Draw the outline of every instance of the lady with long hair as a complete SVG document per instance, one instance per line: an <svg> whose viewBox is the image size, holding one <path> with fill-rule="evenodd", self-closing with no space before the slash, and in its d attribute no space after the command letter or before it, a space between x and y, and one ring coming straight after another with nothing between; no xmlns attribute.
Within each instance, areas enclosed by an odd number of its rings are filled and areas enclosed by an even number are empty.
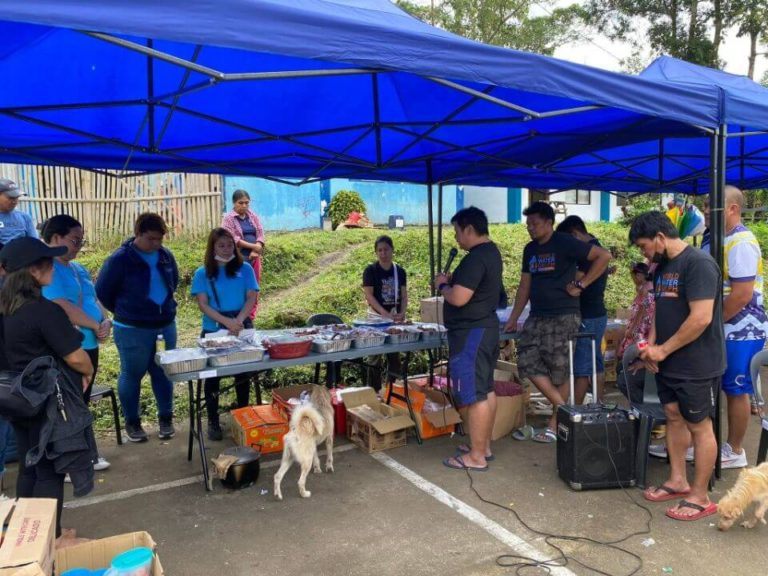
<svg viewBox="0 0 768 576"><path fill-rule="evenodd" d="M89 386L84 393L85 402L88 403L98 367L99 359L99 343L109 337L112 325L106 310L97 299L95 289L89 273L84 267L75 261L85 241L82 224L72 216L62 214L51 217L43 225L41 233L44 242L52 247L65 247L67 251L53 260L53 276L50 284L42 288L42 295L62 307L72 323L83 335L82 347L88 354L93 365L94 375ZM100 471L109 468L110 464L107 460L100 456L93 469Z"/></svg>
<svg viewBox="0 0 768 576"><path fill-rule="evenodd" d="M196 270L193 276L191 290L203 315L201 336L224 329L233 335L239 334L242 330L253 326L250 316L251 311L257 303L259 287L253 269L245 264L231 233L223 228L216 228L209 233L203 265ZM205 382L205 394L208 422L208 437L212 440L220 441L223 437L218 415L220 382L220 378L207 378ZM235 385L238 407L248 406L250 377L247 373L235 376Z"/></svg>
<svg viewBox="0 0 768 576"><path fill-rule="evenodd" d="M262 278L262 257L265 241L264 231L258 216L250 208L250 195L244 190L239 189L234 192L232 197L233 205L233 210L226 214L222 222L222 228L228 230L235 240L236 245L242 256L244 261L249 262L253 268L257 283L261 284ZM250 317L254 320L258 307L257 303L250 313Z"/></svg>
<svg viewBox="0 0 768 576"><path fill-rule="evenodd" d="M3 317L3 333L4 347L10 370L21 373L32 360L48 356L53 357L75 386L81 383L83 391L90 386L93 374L93 366L87 353L81 346L82 335L72 324L63 309L43 296L42 288L50 284L53 276L53 258L61 256L67 251L64 247L49 247L36 238L25 237L10 242L0 252L0 262L7 273L0 294L0 312ZM45 409L33 418L14 420L13 425L17 438L19 458L19 472L15 496L29 498L56 498L58 505L56 535L61 536L60 522L63 500L63 487L65 474L57 472L53 462L45 453L35 466L25 466L25 457L28 451L38 446L42 427L48 420Z"/></svg>

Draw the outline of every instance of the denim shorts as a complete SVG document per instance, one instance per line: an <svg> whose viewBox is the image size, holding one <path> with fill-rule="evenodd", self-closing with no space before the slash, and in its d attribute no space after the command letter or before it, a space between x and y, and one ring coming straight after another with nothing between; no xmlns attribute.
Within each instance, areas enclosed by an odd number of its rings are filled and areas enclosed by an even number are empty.
<svg viewBox="0 0 768 576"><path fill-rule="evenodd" d="M579 329L579 333L590 333L595 335L596 372L599 374L604 373L604 360L602 350L602 342L607 324L607 316L595 318L582 318ZM592 340L585 338L578 338L576 344L574 354L574 376L591 376L593 371L592 358Z"/></svg>

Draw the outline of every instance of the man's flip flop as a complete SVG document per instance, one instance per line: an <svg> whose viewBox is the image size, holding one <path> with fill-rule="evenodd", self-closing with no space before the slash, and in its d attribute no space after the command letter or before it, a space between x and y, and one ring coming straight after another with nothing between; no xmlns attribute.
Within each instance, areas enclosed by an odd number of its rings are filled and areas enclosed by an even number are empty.
<svg viewBox="0 0 768 576"><path fill-rule="evenodd" d="M557 437L554 431L550 428L546 428L546 429L536 434L532 437L533 441L546 444L553 443L557 441Z"/></svg>
<svg viewBox="0 0 768 576"><path fill-rule="evenodd" d="M470 448L468 445L464 444L460 444L457 448L457 454L461 455L470 453ZM488 462L495 460L495 456L491 454L492 455L486 455L485 459Z"/></svg>
<svg viewBox="0 0 768 576"><path fill-rule="evenodd" d="M645 500L652 502L663 502L680 498L689 494L690 490L679 492L672 488L666 485L660 485L662 486L649 488L642 493ZM660 491L664 493L660 495L654 496L655 493Z"/></svg>
<svg viewBox="0 0 768 576"><path fill-rule="evenodd" d="M457 455L443 460L443 465L449 468L459 470L465 470L477 472L485 472L490 468L486 465L485 467L479 467L469 466L465 464L463 460L461 455Z"/></svg>
<svg viewBox="0 0 768 576"><path fill-rule="evenodd" d="M709 502L705 507L685 500L681 500L676 507L668 509L666 512L666 516L673 519L681 521L694 521L717 513L717 504L713 502ZM694 514L690 515L681 514L679 511L680 508L688 508L696 510L698 511Z"/></svg>

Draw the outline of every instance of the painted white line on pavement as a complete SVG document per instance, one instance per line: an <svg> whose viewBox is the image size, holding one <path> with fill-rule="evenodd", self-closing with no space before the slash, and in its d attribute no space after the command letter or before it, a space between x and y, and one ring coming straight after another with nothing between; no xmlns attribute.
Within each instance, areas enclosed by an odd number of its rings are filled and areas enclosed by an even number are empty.
<svg viewBox="0 0 768 576"><path fill-rule="evenodd" d="M64 509L75 509L98 504L126 499L134 496L158 492L200 482L203 482L203 474L143 487L107 494L86 498L82 498L65 502ZM353 444L345 444L334 448L334 454L348 451L358 448ZM281 460L273 460L261 464L260 469L274 468L279 466ZM320 456L324 456L326 452L324 450L319 452Z"/></svg>
<svg viewBox="0 0 768 576"><path fill-rule="evenodd" d="M478 526L522 556L541 561L550 558L518 536L486 516L478 510L453 496L444 490L382 452L369 454L380 463L401 476L423 491L463 516ZM551 574L561 576L575 576L575 573L566 568L550 566Z"/></svg>

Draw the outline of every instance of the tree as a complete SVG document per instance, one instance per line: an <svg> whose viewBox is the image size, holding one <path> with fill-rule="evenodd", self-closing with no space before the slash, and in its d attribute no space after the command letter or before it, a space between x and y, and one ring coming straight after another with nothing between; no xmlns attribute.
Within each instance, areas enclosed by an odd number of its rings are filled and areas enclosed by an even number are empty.
<svg viewBox="0 0 768 576"><path fill-rule="evenodd" d="M737 36L741 37L748 36L750 41L750 52L748 58L748 74L749 78L754 79L754 75L755 65L758 54L758 44L761 40L765 41L768 24L768 0L733 0L734 12L734 22L737 27Z"/></svg>
<svg viewBox="0 0 768 576"><path fill-rule="evenodd" d="M588 0L585 9L587 15L586 22L611 39L625 41L630 38L635 47L649 44L652 52L663 53L695 63L719 68L719 49L725 32L730 24L731 13L730 0Z"/></svg>
<svg viewBox="0 0 768 576"><path fill-rule="evenodd" d="M558 47L576 39L577 29L585 14L577 4L565 7L555 7L555 0L543 0L539 2L532 0L432 0L429 6L406 0L397 0L397 5L415 17L461 36L485 43L550 55ZM534 4L545 11L545 16L531 16L531 9Z"/></svg>

